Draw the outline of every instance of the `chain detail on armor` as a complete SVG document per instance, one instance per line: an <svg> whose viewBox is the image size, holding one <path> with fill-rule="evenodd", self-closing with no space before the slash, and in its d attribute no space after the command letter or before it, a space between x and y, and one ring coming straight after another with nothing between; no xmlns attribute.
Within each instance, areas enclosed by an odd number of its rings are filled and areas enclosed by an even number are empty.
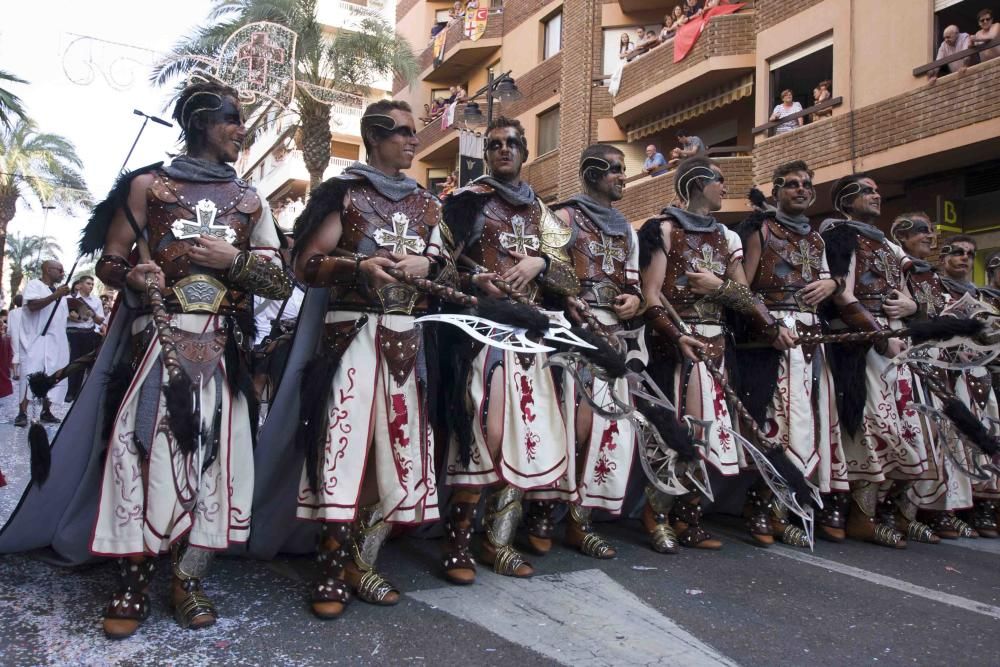
<svg viewBox="0 0 1000 667"><path fill-rule="evenodd" d="M324 256L317 253L308 259L304 268L302 276L304 283L310 286L319 287L344 286L355 285L358 281L362 257L349 258Z"/></svg>
<svg viewBox="0 0 1000 667"><path fill-rule="evenodd" d="M107 285L116 289L123 289L126 285L126 278L128 273L132 267L126 259L121 256L106 254L100 257L95 267L95 273L100 280Z"/></svg>
<svg viewBox="0 0 1000 667"><path fill-rule="evenodd" d="M493 493L487 500L487 513L485 519L487 538L493 546L498 548L511 544L523 511L521 501L523 497L523 491L513 486L507 485Z"/></svg>
<svg viewBox="0 0 1000 667"><path fill-rule="evenodd" d="M233 284L242 290L266 299L283 300L291 294L292 286L287 274L281 265L264 259L249 251L244 251L237 255L230 270L229 277Z"/></svg>

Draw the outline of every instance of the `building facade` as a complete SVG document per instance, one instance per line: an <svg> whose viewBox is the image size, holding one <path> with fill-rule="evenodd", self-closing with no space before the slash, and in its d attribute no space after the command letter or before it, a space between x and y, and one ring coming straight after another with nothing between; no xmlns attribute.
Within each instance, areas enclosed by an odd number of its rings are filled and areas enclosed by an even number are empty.
<svg viewBox="0 0 1000 667"><path fill-rule="evenodd" d="M523 97L515 102L498 102L497 113L517 117L526 128L531 155L524 174L544 198L554 200L571 195L578 187L576 169L579 152L594 140L615 144L626 153L630 179L620 209L636 225L674 199L671 174L651 177L640 173L645 149L650 143L666 155L675 145L678 128L702 138L725 172L728 194L720 218L733 223L747 214L746 193L753 183L767 183L775 165L801 157L815 168L819 196L811 212L818 220L832 213L828 195L834 180L853 172L868 172L879 182L883 197L883 222L886 229L895 215L915 209L927 210L944 234L963 231L979 238L978 276L984 258L1000 243L1000 106L993 97L1000 83L1000 58L974 64L961 74L943 75L930 84L925 67L934 61L944 28L953 24L973 34L982 0L747 0L734 12L709 19L684 57L678 58L675 37L628 61L620 60L617 51L624 32L634 43L637 27L660 31L665 16L681 0L550 0L546 2L479 0L491 8L485 31L466 31L463 21L447 22L451 2L400 0L396 8L396 29L420 52L421 75L411 86L397 80L394 93L420 110L456 85L474 95L485 86L488 71L510 73ZM464 125L460 106L451 124L437 118L419 131L421 143L411 175L423 182L438 182L458 165L459 131ZM804 110L801 127L778 134L769 119L785 89ZM815 110L814 88L827 81L830 97ZM437 59L431 32L443 23L446 37Z"/></svg>

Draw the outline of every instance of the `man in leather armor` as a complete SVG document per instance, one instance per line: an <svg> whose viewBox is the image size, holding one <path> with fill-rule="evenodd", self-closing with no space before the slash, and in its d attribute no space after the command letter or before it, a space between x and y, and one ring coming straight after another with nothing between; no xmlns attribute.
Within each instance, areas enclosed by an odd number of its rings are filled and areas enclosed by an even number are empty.
<svg viewBox="0 0 1000 667"><path fill-rule="evenodd" d="M94 369L52 445L53 469L44 487L38 479L5 529L0 551L50 545L70 564L96 556L117 558L119 583L104 612L103 630L110 639L130 637L150 612L148 589L157 555L171 550L173 575L169 591L169 603L182 627L201 628L215 623L216 609L200 587L213 553L248 541L254 473L252 451L255 407L249 372L251 294L283 299L290 289L276 255L278 238L268 207L230 165L238 158L246 133L236 91L215 82L193 84L181 91L173 113L185 140L185 151L168 165L154 164L122 176L105 201L97 205L80 241L80 254L101 253L95 272L105 284L122 292L123 300Z"/></svg>
<svg viewBox="0 0 1000 667"><path fill-rule="evenodd" d="M302 378L302 407L298 438L307 448L297 495L297 518L323 523L318 545L319 577L311 588L311 609L320 618L338 618L353 592L362 600L377 605L397 604L400 592L374 569L378 553L394 524L417 524L438 519L433 434L426 418L429 392L424 334L413 319L427 310L427 295L385 273L390 267L420 278L447 280L454 272L442 248L441 208L436 197L401 172L410 166L418 143L411 109L404 101L384 100L368 105L360 121L369 164L357 162L315 189L295 227L294 263L298 280L328 296L321 314L304 307L298 330L322 329L318 351Z"/></svg>
<svg viewBox="0 0 1000 667"><path fill-rule="evenodd" d="M951 300L958 300L967 294L990 306L989 296L972 282L972 273L977 247L975 238L967 235L956 235L943 240L939 256L940 279ZM992 380L988 369L980 367L968 369L957 374L954 380L955 395L965 403L976 417L982 420L999 418L997 400L992 390ZM998 538L998 511L1000 507L1000 479L994 474L987 480L975 480L972 485L973 507L972 524L982 537Z"/></svg>
<svg viewBox="0 0 1000 667"><path fill-rule="evenodd" d="M843 541L848 484L832 382L824 349L816 345L798 345L780 353L769 346L751 346L735 355L742 396L763 429L770 432L805 476L813 481L823 495L824 506L817 519L822 536L835 541ZM802 160L778 165L772 177L772 193L777 208L767 208L761 216L754 215L740 226L744 249L744 267L752 291L762 299L775 320L786 322L799 336L823 333L818 307L844 284L831 278L824 252L824 244L818 232L813 230L806 212L815 200L813 173ZM777 538L796 546L809 546L802 529L789 523L785 509L776 503L766 485L758 481L749 491L745 510L753 540L767 547Z"/></svg>
<svg viewBox="0 0 1000 667"><path fill-rule="evenodd" d="M452 583L472 583L476 568L470 550L472 523L483 487L500 485L488 496L481 559L501 575L529 577L534 569L511 544L522 513L521 501L525 490L538 490L542 499L577 499L574 491L566 479L571 451L552 371L545 367L545 354L524 354L488 347L464 337L455 344L457 369L449 383L454 391L448 402L451 420L446 482L458 488L453 495L446 525L445 575ZM454 237L456 262L463 273L463 288L499 300L507 297L492 281L498 278L539 306L545 293L562 299L580 289L565 250L571 230L550 212L520 175L528 153L524 130L518 121L499 116L489 125L486 135L486 162L491 173L452 193L444 207L444 222ZM535 548L542 552L547 545L543 540Z"/></svg>
<svg viewBox="0 0 1000 667"><path fill-rule="evenodd" d="M722 172L712 160L701 156L684 159L675 172L674 189L685 208L667 206L659 216L646 221L639 233L643 291L648 306L644 316L650 328L651 373L665 391L670 386L679 414L714 423L707 436L703 432L699 437L709 443L705 457L723 476L736 476L744 464L743 451L733 436L734 423L723 389L710 372L707 363L723 372L726 334L722 311L728 308L746 317L758 333L781 351L794 345L794 334L771 316L764 304L750 293L742 262L743 248L739 236L714 219L712 213L721 209L726 191ZM643 519L646 530L663 532L669 516L674 517L674 529L681 546L718 550L723 545L701 526L701 498L697 490L674 498L660 492L648 493Z"/></svg>
<svg viewBox="0 0 1000 667"><path fill-rule="evenodd" d="M963 466L968 466L968 451L956 435L953 443L943 442L940 431L931 433L937 444L933 449L934 461L938 474L936 478L918 480L908 489L907 498L919 507L920 517L939 538L977 537L977 531L956 515L956 511L970 508L973 504L971 479L956 468L956 458ZM908 287L919 308L913 318L926 319L938 317L952 299L939 275L927 260L933 253L934 229L928 215L923 212L916 211L900 215L893 222L890 233L907 254L910 263L905 272ZM947 387L954 389L955 373L940 369L931 369ZM922 401L941 409L941 400L923 386ZM936 355L947 354L940 350L931 350L930 354ZM945 451L945 447L951 447L951 456Z"/></svg>
<svg viewBox="0 0 1000 667"><path fill-rule="evenodd" d="M928 527L915 519L916 507L906 501L907 488L916 480L937 476L928 454L928 426L911 404L920 393L914 376L906 365L892 367L889 361L903 350L905 343L896 337L872 344L844 344L827 346L833 372L852 499L846 530L847 536L889 547L904 548L907 538L930 542L939 540ZM918 309L906 286L905 272L910 262L901 248L887 239L875 225L881 210L881 199L875 181L862 173L841 178L831 191L834 208L845 218L827 220L820 226L832 275L845 281L844 289L832 299L837 312L829 316L834 330L869 331L902 328L902 319L913 315Z"/></svg>
<svg viewBox="0 0 1000 667"><path fill-rule="evenodd" d="M578 296L567 297L566 305L572 319L584 325L583 313L588 310L611 334L625 330L626 323L638 313L641 303L638 269L638 241L635 232L621 213L611 206L623 197L625 178L624 155L615 146L595 144L582 151L579 172L584 191L553 207L554 214L573 232L568 249L581 290ZM620 515L635 454L636 436L630 420L607 418L594 412L586 401L577 400L577 379L564 376L564 409L569 436L576 449L565 478L567 498L577 491L578 499L570 504L565 543L592 557L611 558L617 554L615 548L594 531L590 518L591 510L596 508ZM551 539L552 515L556 500L528 502L528 529L534 543L547 547ZM598 378L591 378L586 389L594 395L606 395L608 383ZM609 387L619 396L628 397L628 379L620 378Z"/></svg>

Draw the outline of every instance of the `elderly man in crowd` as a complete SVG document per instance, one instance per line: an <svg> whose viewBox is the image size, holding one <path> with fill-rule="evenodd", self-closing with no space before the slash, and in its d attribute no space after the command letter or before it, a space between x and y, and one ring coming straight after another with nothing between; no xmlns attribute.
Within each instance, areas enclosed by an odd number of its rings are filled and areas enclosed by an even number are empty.
<svg viewBox="0 0 1000 667"><path fill-rule="evenodd" d="M662 153L658 152L657 147L653 144L646 146L646 159L643 166L643 171L651 176L656 176L664 173L667 169L667 162Z"/></svg>
<svg viewBox="0 0 1000 667"><path fill-rule="evenodd" d="M957 26L951 24L943 31L943 40L940 45L935 60L941 60L972 47L971 36L967 33L961 32ZM947 67L950 73L962 72L975 61L972 57L947 63ZM930 72L928 76L930 84L934 82L940 73L940 69L935 69Z"/></svg>

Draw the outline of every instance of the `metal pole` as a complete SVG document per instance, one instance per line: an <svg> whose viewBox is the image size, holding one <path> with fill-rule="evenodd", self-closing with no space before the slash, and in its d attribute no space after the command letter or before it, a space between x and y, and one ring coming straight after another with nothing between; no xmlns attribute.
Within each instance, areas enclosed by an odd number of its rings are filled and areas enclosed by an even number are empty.
<svg viewBox="0 0 1000 667"><path fill-rule="evenodd" d="M149 116L144 116L144 121L139 130L133 143L124 160L119 172L123 172L127 163L143 132L149 120Z"/></svg>
<svg viewBox="0 0 1000 667"><path fill-rule="evenodd" d="M493 119L494 101L493 103L494 74L491 68L488 73L488 80L486 88L487 98L487 113L486 118L487 128Z"/></svg>

